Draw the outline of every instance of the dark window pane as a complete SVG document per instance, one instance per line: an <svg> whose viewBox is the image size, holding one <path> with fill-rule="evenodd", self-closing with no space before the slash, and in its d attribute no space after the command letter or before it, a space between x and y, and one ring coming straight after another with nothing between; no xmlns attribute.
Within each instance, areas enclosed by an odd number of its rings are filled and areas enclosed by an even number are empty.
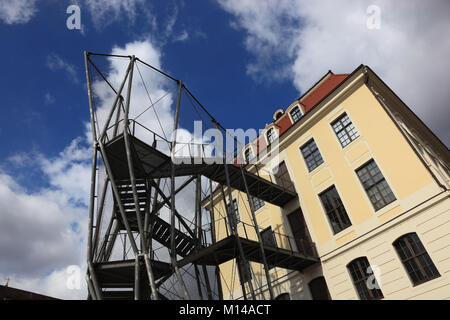
<svg viewBox="0 0 450 320"><path fill-rule="evenodd" d="M351 121L346 113L345 112L342 116L332 123L332 126L343 148L347 145L352 141L359 137L359 134Z"/></svg>
<svg viewBox="0 0 450 320"><path fill-rule="evenodd" d="M439 277L440 275L438 271L417 235L416 233L411 233L403 236L395 241L393 244L410 278L414 285L417 285L435 278Z"/></svg>
<svg viewBox="0 0 450 320"><path fill-rule="evenodd" d="M350 262L347 266L349 272L353 281L356 290L361 300L372 300L384 298L376 278L371 278L375 276L374 275L370 268L370 265L366 257L361 257Z"/></svg>
<svg viewBox="0 0 450 320"><path fill-rule="evenodd" d="M296 108L292 109L290 113L293 121L295 124L302 116L301 111L299 107L294 107Z"/></svg>
<svg viewBox="0 0 450 320"><path fill-rule="evenodd" d="M374 160L371 161L356 171L357 174L363 186L364 187L375 210L378 210L390 203L396 200L394 195L388 184L378 167Z"/></svg>
<svg viewBox="0 0 450 320"><path fill-rule="evenodd" d="M323 163L323 159L318 148L314 140L311 140L303 146L301 147L301 151L307 165L309 171L313 170L321 164Z"/></svg>
<svg viewBox="0 0 450 320"><path fill-rule="evenodd" d="M335 234L343 230L351 225L350 220L335 187L333 187L319 195L320 198L325 211L328 217L328 219Z"/></svg>

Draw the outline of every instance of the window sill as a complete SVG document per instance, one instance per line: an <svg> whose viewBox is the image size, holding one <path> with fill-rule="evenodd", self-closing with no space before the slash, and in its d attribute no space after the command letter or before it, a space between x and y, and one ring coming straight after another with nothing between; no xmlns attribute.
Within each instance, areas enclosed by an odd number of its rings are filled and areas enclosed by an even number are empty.
<svg viewBox="0 0 450 320"><path fill-rule="evenodd" d="M318 166L312 170L307 173L310 175L312 175L318 172L324 167L325 167L324 164L325 166L325 161L323 162Z"/></svg>

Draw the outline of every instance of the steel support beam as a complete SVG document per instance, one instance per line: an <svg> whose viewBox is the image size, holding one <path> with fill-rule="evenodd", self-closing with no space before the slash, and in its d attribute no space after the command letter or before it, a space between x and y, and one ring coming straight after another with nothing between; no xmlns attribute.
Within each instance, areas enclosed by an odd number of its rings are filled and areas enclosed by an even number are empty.
<svg viewBox="0 0 450 320"><path fill-rule="evenodd" d="M175 198L174 194L175 188L175 166L174 161L177 135L176 134L178 126L180 106L181 99L182 83L181 81L178 81L178 91L176 105L175 116L173 130L173 139L171 149L172 162L171 167L171 190L170 188L171 196L171 227L170 250L171 262L175 272L177 278L183 291L184 297L186 300L190 300L189 294L185 284L178 267L176 259L175 234L175 218L176 214L175 203Z"/></svg>
<svg viewBox="0 0 450 320"><path fill-rule="evenodd" d="M248 201L250 207L252 218L257 236L262 257L265 274L269 292L270 299L273 300L274 298L273 290L270 277L269 270L266 258L262 240L259 230L258 223L256 218L254 204L253 199L249 193L247 182L245 176L243 168L241 164L240 168L245 187L246 192Z"/></svg>

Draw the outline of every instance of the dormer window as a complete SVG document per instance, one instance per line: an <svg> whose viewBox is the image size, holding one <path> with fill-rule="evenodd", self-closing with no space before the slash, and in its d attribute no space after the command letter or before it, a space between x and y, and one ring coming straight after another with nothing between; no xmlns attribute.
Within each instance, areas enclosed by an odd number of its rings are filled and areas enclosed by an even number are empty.
<svg viewBox="0 0 450 320"><path fill-rule="evenodd" d="M302 114L300 108L297 106L290 111L290 113L293 123L296 123L302 116Z"/></svg>
<svg viewBox="0 0 450 320"><path fill-rule="evenodd" d="M266 137L267 135L267 140L268 144L271 144L276 138L276 134L274 128L270 128L267 132Z"/></svg>
<svg viewBox="0 0 450 320"><path fill-rule="evenodd" d="M251 147L247 148L244 152L244 156L245 160L246 163L250 163L250 161L253 157L253 153Z"/></svg>

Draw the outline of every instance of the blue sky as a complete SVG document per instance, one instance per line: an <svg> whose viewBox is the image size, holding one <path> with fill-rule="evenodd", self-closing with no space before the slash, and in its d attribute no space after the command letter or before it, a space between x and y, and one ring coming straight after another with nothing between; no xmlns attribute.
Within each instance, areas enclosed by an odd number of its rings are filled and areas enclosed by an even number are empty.
<svg viewBox="0 0 450 320"><path fill-rule="evenodd" d="M85 284L78 290L68 290L65 285L67 265L84 266L86 222L90 172L90 149L86 126L89 118L83 51L110 53L114 50L137 49L165 71L183 81L225 128L260 129L270 122L274 111L288 106L330 69L336 73L349 73L362 63L370 66L446 144L450 144L449 120L450 80L447 73L450 68L450 36L449 1L437 0L430 4L422 0L400 1L378 0L317 1L295 0L215 0L181 1L131 0L1 0L0 7L1 70L0 177L0 284L8 277L13 278L10 285L64 298L85 298ZM82 30L70 30L66 27L67 7L76 3L81 9ZM380 28L371 29L366 25L372 14L367 9L374 4L380 11Z"/></svg>
<svg viewBox="0 0 450 320"><path fill-rule="evenodd" d="M2 123L0 139L2 146L0 155L2 159L25 150L36 149L45 154L54 155L59 152L76 136L81 134L84 129L83 122L89 120L85 79L83 50L109 53L113 46L123 46L128 42L146 37L153 38L162 48L162 62L167 72L182 80L225 126L242 128L253 127L259 128L269 122L275 109L290 104L298 95L298 91L289 80L269 83L255 81L246 75L246 65L251 57L242 44L244 40L244 34L230 27L230 16L213 1L197 1L182 5L168 0L169 6L151 5L149 10L157 15L161 31L148 24L145 17L138 16L133 24L125 17L109 25L96 27L93 23L89 12L81 5L82 23L85 29L83 36L80 31L66 29L66 10L68 1L43 1L36 16L26 25L1 25L0 34L5 50L2 55L0 66L6 76L1 77L0 84L3 89L3 117L9 120ZM54 70L48 67L48 60L53 60L55 55L74 68L73 76L62 68ZM163 35L168 21L174 14L175 6L179 8L173 34ZM182 42L175 40L185 29L190 38ZM233 116L238 111L239 117Z"/></svg>

